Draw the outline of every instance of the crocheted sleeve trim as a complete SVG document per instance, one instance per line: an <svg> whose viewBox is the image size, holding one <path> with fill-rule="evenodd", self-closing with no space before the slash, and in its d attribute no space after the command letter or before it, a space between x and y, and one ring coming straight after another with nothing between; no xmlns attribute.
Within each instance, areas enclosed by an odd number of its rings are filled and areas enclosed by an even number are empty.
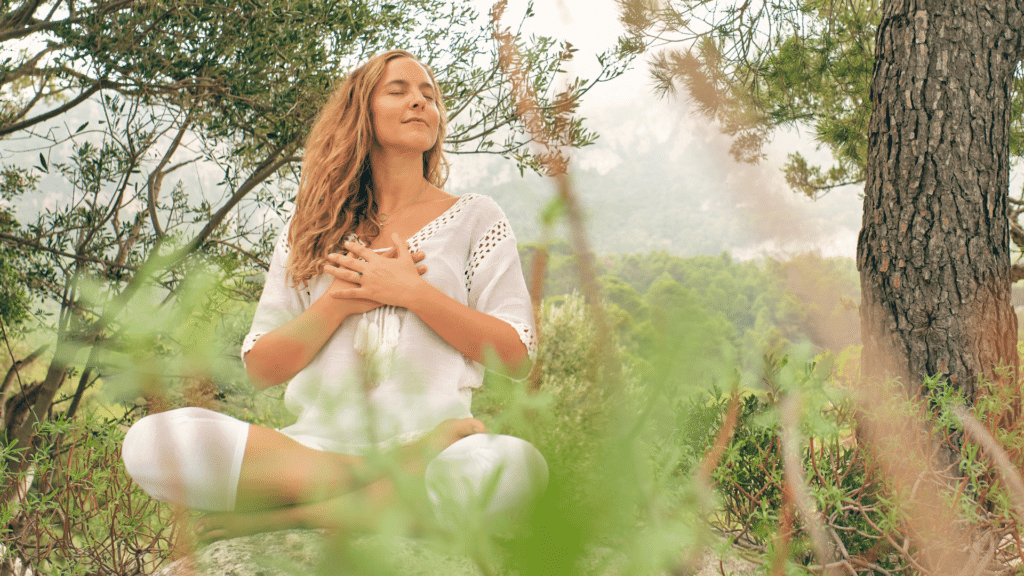
<svg viewBox="0 0 1024 576"><path fill-rule="evenodd" d="M528 355L531 360L535 360L536 358L538 346L538 341L536 332L532 327L520 323L510 322L509 324L516 330L521 341L523 342L527 349Z"/></svg>
<svg viewBox="0 0 1024 576"><path fill-rule="evenodd" d="M471 291L474 277L476 272L483 262L502 240L509 238L513 234L507 218L502 218L496 222L491 227L477 243L472 249L466 270L466 288L467 292Z"/></svg>
<svg viewBox="0 0 1024 576"><path fill-rule="evenodd" d="M514 237L511 227L507 219L503 217L493 224L472 249L465 273L467 294L471 292L475 275L481 264L491 256L501 242ZM537 333L532 326L524 323L507 321L514 328L527 349L530 359L535 359L538 345Z"/></svg>

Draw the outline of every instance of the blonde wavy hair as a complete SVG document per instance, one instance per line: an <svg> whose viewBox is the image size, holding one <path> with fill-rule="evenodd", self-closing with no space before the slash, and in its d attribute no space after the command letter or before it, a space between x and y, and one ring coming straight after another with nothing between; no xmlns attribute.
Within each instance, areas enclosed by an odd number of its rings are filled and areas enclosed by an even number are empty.
<svg viewBox="0 0 1024 576"><path fill-rule="evenodd" d="M438 135L434 146L423 153L423 175L430 184L441 188L448 177L448 167L442 148L447 132L447 115L442 95L432 70L412 54L403 50L391 50L374 56L346 76L320 112L308 136L296 204L289 231L290 253L288 267L294 286L306 286L311 278L321 273L328 252L343 252L342 241L351 234L363 232L369 240L379 235L378 208L372 189L372 172L369 155L375 139L371 113L371 100L374 89L383 76L387 63L398 58L409 58L422 65L429 75L439 113Z"/></svg>

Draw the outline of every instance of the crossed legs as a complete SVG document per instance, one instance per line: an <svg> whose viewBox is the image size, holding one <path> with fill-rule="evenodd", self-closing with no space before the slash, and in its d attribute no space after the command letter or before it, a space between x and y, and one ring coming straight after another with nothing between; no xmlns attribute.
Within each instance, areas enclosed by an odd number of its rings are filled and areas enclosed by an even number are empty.
<svg viewBox="0 0 1024 576"><path fill-rule="evenodd" d="M312 449L275 430L248 424L216 412L198 408L184 408L145 417L129 430L121 452L130 476L154 498L210 513L197 526L202 539L216 539L285 528L318 528L371 531L387 509L397 503L397 491L392 481L370 467L362 457ZM433 461L432 484L448 482L463 491L484 485L488 474L498 474L517 500L540 494L546 484L547 470L542 457L526 442L516 438L480 436L475 442L444 452L444 458L431 460L456 441L483 431L483 425L475 419L446 420L417 443L398 448L392 455L404 470L421 481L429 463ZM543 479L537 473L509 485L508 478L522 471L523 467L543 468Z"/></svg>

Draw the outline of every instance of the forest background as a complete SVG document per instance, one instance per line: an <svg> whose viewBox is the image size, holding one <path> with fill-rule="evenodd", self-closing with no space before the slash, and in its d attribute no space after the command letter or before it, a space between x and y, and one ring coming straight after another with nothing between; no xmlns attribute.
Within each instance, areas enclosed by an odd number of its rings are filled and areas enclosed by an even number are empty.
<svg viewBox="0 0 1024 576"><path fill-rule="evenodd" d="M451 190L489 193L506 209L519 235L527 279L545 276L537 301L543 339L538 368L527 383L492 374L474 409L493 430L519 434L540 447L552 466L552 485L526 536L489 544L433 531L436 541L468 555L482 573L676 573L693 567L704 550L746 555L765 570L948 573L949 562L1005 569L1020 557L1018 493L996 457L1021 459L1021 427L1002 418L1019 388L1000 379L964 414L964 399L938 379L927 382L928 401L886 389L884 408L857 403L860 288L855 264L836 248L804 254L823 235L860 226L856 185L824 193L861 168L842 144L861 140L824 140L846 172L784 172L794 189L820 197L816 203L786 199L770 158L757 169L732 162L737 100L710 107L693 89L694 66L673 81L681 91L660 110L698 109L713 118L710 124L630 103L613 119L575 107L591 84L563 76L582 56L558 41L517 33L517 11L496 26L481 14L441 2L400 3L195 3L125 2L4 4L4 183L0 216L5 364L2 398L4 433L4 569L29 566L43 573L145 573L190 550L179 512L154 503L129 485L116 454L125 426L145 412L180 405L203 405L270 426L286 423L278 395L256 395L244 380L235 351L247 328L266 256L293 190L303 130L339 66L395 43L411 46L442 70L457 118L451 145L460 151L507 158L495 171L457 155ZM658 85L619 75L631 62L646 79L645 54L654 54L657 42L628 25L588 77L647 93ZM899 447L908 466L894 470L885 450L858 440L854 430L872 410ZM549 173L565 151L572 159L570 180L546 180L529 172ZM780 136L812 161L829 163L811 141ZM853 3L853 14L879 19L880 3ZM799 5L809 19L833 15L814 2ZM360 569L384 574L402 570L378 561ZM627 124L637 132L620 138L608 124ZM975 443L994 435L1007 451ZM621 4L623 21L637 23L628 3ZM512 44L520 56L502 57L501 48ZM47 42L12 44L42 33ZM705 65L715 52L698 44ZM782 15L785 3L763 6ZM960 456L943 464L944 449ZM620 171L627 164L645 179Z"/></svg>

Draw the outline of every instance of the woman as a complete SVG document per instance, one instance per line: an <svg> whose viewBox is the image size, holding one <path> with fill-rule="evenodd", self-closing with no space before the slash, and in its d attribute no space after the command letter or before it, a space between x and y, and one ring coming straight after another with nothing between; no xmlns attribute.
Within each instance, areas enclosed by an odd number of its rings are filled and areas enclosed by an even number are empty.
<svg viewBox="0 0 1024 576"><path fill-rule="evenodd" d="M442 96L432 72L406 51L391 51L372 58L348 76L321 112L310 134L294 215L278 241L250 333L241 351L250 380L260 389L289 381L284 400L298 421L277 432L206 410L187 408L145 417L129 430L123 450L128 473L154 497L203 510L249 512L244 516L207 516L207 538L285 527L337 527L341 511L386 505L393 495L390 481L365 478L362 454L391 449L407 470L423 473L425 460L445 449L424 471L436 507L448 496L456 506L474 498L462 488L481 485L489 474L498 474L498 492L488 509L496 516L512 512L543 489L548 473L542 457L528 444L514 437L477 435L485 429L470 413L471 391L482 383L482 363L492 352L509 370L523 369L536 346L531 307L512 234L501 210L489 198L471 194L456 198L440 190L448 172L442 149L446 127Z"/></svg>

